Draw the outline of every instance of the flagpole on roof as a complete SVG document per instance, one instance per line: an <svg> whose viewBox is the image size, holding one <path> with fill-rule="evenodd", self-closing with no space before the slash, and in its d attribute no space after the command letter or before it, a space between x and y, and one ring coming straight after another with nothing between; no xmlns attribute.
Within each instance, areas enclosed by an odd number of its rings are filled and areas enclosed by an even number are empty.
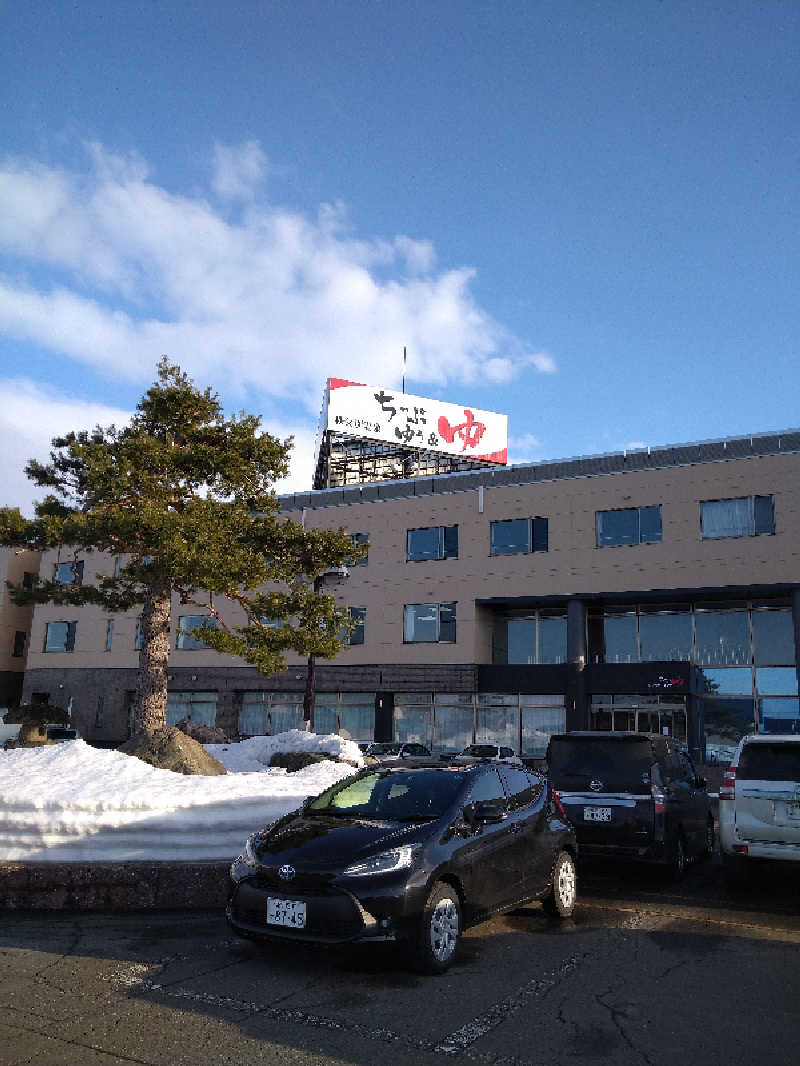
<svg viewBox="0 0 800 1066"><path fill-rule="evenodd" d="M405 393L405 383L406 365L406 361L407 353L406 346L404 346L403 351L403 364L402 387L402 392Z"/></svg>

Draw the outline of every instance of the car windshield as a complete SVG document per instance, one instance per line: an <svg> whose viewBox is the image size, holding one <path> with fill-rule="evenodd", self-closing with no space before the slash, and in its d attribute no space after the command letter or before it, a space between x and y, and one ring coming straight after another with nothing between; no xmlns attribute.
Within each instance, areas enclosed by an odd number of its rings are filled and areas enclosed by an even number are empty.
<svg viewBox="0 0 800 1066"><path fill-rule="evenodd" d="M649 787L651 783L651 767L654 761L649 742L642 738L573 737L553 737L550 742L549 759L549 773L554 788L564 790L579 790L587 788L593 780L601 782L605 791L638 791L644 786Z"/></svg>
<svg viewBox="0 0 800 1066"><path fill-rule="evenodd" d="M388 755L399 754L401 749L402 745L398 743L375 743L371 744L367 752L372 755Z"/></svg>
<svg viewBox="0 0 800 1066"><path fill-rule="evenodd" d="M307 813L398 821L423 821L437 819L450 808L464 784L463 775L452 769L427 769L423 771L393 772L384 770L368 774L337 784L309 803Z"/></svg>
<svg viewBox="0 0 800 1066"><path fill-rule="evenodd" d="M496 746L484 744L474 744L466 747L462 753L462 755L485 758L492 758L497 756L498 750Z"/></svg>
<svg viewBox="0 0 800 1066"><path fill-rule="evenodd" d="M800 782L800 743L775 743L745 744L741 753L737 773L737 779L769 781L785 781Z"/></svg>

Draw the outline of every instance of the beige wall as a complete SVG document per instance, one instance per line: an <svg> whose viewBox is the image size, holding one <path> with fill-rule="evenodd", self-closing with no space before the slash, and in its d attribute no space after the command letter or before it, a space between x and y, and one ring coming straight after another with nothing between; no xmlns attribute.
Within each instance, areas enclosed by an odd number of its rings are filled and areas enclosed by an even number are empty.
<svg viewBox="0 0 800 1066"><path fill-rule="evenodd" d="M366 608L366 643L343 651L336 664L453 664L491 661L490 611L476 607L475 600L492 597L633 593L654 589L800 582L800 455L791 453L644 471L581 477L524 485L485 488L482 514L478 490L306 509L306 528L338 528L370 535L369 564L351 568L348 580L330 590L341 603ZM136 612L116 616L112 651L104 652L108 614L96 608L71 609L48 606L36 609L28 667L135 667ZM700 536L700 501L771 493L775 499L776 535L705 541ZM662 543L600 548L595 547L595 511L658 504L662 506ZM403 604L457 602L457 644L402 644ZM495 557L490 556L490 523L494 520L539 516L549 518L549 552ZM459 525L458 559L406 562L406 530L437 525ZM171 665L175 667L241 665L239 661L207 650L189 651L174 649L178 614L200 612L174 604ZM75 650L72 654L42 653L46 621L79 619ZM85 563L85 578L114 564L111 560L88 556ZM50 553L42 567L52 566L57 558ZM286 515L300 521L298 511ZM290 666L302 661L292 656Z"/></svg>
<svg viewBox="0 0 800 1066"><path fill-rule="evenodd" d="M22 584L25 572L39 573L40 554L35 552L17 552L9 548L0 548L0 672L5 671L20 673L24 671L26 663L25 656L17 657L12 654L17 630L30 633L34 611L33 607L20 607L14 604L6 583ZM26 644L26 654L30 646L29 635Z"/></svg>

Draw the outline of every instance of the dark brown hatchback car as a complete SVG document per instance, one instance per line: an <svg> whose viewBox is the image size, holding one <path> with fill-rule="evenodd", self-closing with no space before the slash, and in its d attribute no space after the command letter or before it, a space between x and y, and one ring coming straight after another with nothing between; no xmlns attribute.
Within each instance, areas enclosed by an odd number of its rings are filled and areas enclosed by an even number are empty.
<svg viewBox="0 0 800 1066"><path fill-rule="evenodd" d="M548 754L550 781L575 829L581 857L614 857L632 861L665 864L680 878L688 860L710 856L714 842L714 820L705 778L698 774L685 744L671 737L654 734L619 732L573 732L551 736Z"/></svg>

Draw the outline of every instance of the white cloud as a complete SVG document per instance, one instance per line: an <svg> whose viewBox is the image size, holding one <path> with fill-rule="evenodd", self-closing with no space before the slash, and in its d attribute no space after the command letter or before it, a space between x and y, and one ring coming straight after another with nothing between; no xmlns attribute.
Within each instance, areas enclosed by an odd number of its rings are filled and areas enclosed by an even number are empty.
<svg viewBox="0 0 800 1066"><path fill-rule="evenodd" d="M3 456L3 479L0 506L17 507L30 518L33 514L32 501L45 497L46 492L27 479L24 473L25 464L31 459L48 462L51 439L73 430L91 429L98 425L123 425L130 419L132 412L60 395L24 379L0 379L0 452Z"/></svg>
<svg viewBox="0 0 800 1066"><path fill-rule="evenodd" d="M91 430L96 426L123 425L128 424L133 412L72 397L41 386L23 378L0 380L0 452L3 456L3 480L0 489L0 506L18 507L27 516L33 516L33 503L47 493L25 477L24 467L31 458L48 463L52 439L70 431ZM290 456L290 471L288 476L275 484L275 490L280 494L309 491L312 483L316 434L305 425L295 425L271 421L263 427L281 440L293 437L294 443Z"/></svg>
<svg viewBox="0 0 800 1066"><path fill-rule="evenodd" d="M266 176L268 168L268 160L257 141L251 140L237 146L215 145L213 151L213 163L212 186L217 195L224 199L251 200Z"/></svg>
<svg viewBox="0 0 800 1066"><path fill-rule="evenodd" d="M407 376L418 383L508 383L530 368L548 373L556 368L551 355L531 351L476 304L471 294L472 269L435 270L435 251L429 242L398 235L391 240L354 238L346 207L322 204L317 219L257 199L259 185L271 168L255 141L236 147L215 146L213 187L219 195L246 201L235 223L200 195L179 196L154 183L139 156L115 156L96 144L89 146L90 168L82 175L17 159L0 166L0 250L18 257L19 270L0 279L0 331L107 374L145 382L162 352L167 354L198 380L216 380L224 367L226 387L245 399L254 391L264 396L300 398L311 415L318 412L321 383L329 374L391 385L400 380L402 347L408 350ZM49 268L51 281L31 283L44 273Z"/></svg>
<svg viewBox="0 0 800 1066"><path fill-rule="evenodd" d="M532 434L528 433L517 436L509 436L509 463L516 464L535 461L541 457L541 441Z"/></svg>

